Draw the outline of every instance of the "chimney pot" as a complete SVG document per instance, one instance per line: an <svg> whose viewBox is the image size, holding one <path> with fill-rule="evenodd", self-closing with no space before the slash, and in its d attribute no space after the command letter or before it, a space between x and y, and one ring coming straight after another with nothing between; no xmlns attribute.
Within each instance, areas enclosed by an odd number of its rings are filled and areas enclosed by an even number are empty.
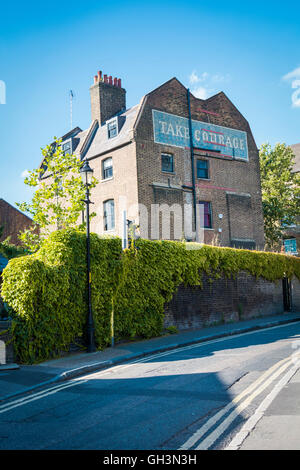
<svg viewBox="0 0 300 470"><path fill-rule="evenodd" d="M91 101L91 109L92 121L98 120L99 125L103 125L106 121L114 116L118 113L123 112L126 107L126 93L125 89L121 88L121 80L116 77L105 75L104 76L100 70L94 77L94 85L90 87ZM107 84L111 84L108 88Z"/></svg>

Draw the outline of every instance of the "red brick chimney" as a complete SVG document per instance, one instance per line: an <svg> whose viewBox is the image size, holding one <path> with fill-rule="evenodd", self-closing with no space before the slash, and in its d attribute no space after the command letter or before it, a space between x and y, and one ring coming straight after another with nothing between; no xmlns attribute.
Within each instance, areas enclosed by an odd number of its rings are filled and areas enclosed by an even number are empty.
<svg viewBox="0 0 300 470"><path fill-rule="evenodd" d="M121 79L115 78L106 74L102 76L102 71L98 71L94 78L94 83L90 88L92 121L93 120L97 119L100 125L104 124L109 119L120 112L126 109L126 90L121 87Z"/></svg>

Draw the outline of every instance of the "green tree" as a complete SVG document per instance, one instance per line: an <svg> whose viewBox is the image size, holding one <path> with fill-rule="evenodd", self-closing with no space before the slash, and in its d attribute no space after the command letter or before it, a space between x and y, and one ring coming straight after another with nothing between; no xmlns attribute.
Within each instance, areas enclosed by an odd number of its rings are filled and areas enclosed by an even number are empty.
<svg viewBox="0 0 300 470"><path fill-rule="evenodd" d="M10 237L7 237L4 241L0 242L0 252L5 258L10 259L14 258L15 257L22 256L28 254L28 250L22 246L18 246L12 243L10 243Z"/></svg>
<svg viewBox="0 0 300 470"><path fill-rule="evenodd" d="M293 172L294 156L292 149L285 144L278 143L272 149L271 144L267 143L262 145L259 152L262 190L262 198L264 218L264 224L266 243L268 248L274 250L279 250L281 245L282 235L285 227L295 223L296 219L300 214L300 206L299 202L300 192L300 174Z"/></svg>
<svg viewBox="0 0 300 470"><path fill-rule="evenodd" d="M39 247L42 240L48 236L54 230L70 227L84 226L80 222L80 217L81 213L85 208L84 197L85 199L85 188L82 182L79 170L82 165L82 161L76 156L72 154L68 154L63 151L60 140L55 137L53 143L42 149L43 162L40 168L30 171L28 176L24 179L25 184L35 189L31 203L24 202L17 205L21 211L29 214L33 220L34 224L32 227L21 232L19 236L24 246L32 252L36 251ZM98 181L93 176L91 188L95 187ZM92 213L91 218L96 214Z"/></svg>
<svg viewBox="0 0 300 470"><path fill-rule="evenodd" d="M11 236L8 236L5 240L1 241L0 242L0 254L2 254L5 258L9 259L26 254L27 254L27 251L24 247L15 245L10 242ZM0 238L2 237L4 230L4 225L0 226Z"/></svg>

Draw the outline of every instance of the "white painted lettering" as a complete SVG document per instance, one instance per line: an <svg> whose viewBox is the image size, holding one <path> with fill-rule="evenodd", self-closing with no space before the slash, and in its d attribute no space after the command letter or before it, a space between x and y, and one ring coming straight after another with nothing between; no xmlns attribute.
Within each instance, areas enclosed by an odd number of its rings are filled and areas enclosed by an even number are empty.
<svg viewBox="0 0 300 470"><path fill-rule="evenodd" d="M189 137L189 129L188 128L184 128L184 134L186 135L184 135L187 140Z"/></svg>
<svg viewBox="0 0 300 470"><path fill-rule="evenodd" d="M227 147L231 147L232 149L232 143L229 136L228 136L226 140L226 145Z"/></svg>
<svg viewBox="0 0 300 470"><path fill-rule="evenodd" d="M201 137L200 130L196 130L194 134L195 139L198 141L202 140L201 139Z"/></svg>
<svg viewBox="0 0 300 470"><path fill-rule="evenodd" d="M239 147L239 145L238 138L234 137L236 138L233 138L233 145L235 149Z"/></svg>
<svg viewBox="0 0 300 470"><path fill-rule="evenodd" d="M167 135L168 134L170 134L171 133L174 137L175 135L174 129L171 123L168 125Z"/></svg>
<svg viewBox="0 0 300 470"><path fill-rule="evenodd" d="M162 128L161 131L163 134L166 134L166 129L167 123L164 121L159 121L159 125L160 123Z"/></svg>
<svg viewBox="0 0 300 470"><path fill-rule="evenodd" d="M211 138L212 139L210 139L212 143L216 143L216 134L211 132L209 134Z"/></svg>
<svg viewBox="0 0 300 470"><path fill-rule="evenodd" d="M182 126L178 125L176 125L176 136L178 136L184 138L184 135L182 135L181 130Z"/></svg>
<svg viewBox="0 0 300 470"><path fill-rule="evenodd" d="M208 139L208 133L204 131L202 134L203 140L204 141L206 141L207 143Z"/></svg>

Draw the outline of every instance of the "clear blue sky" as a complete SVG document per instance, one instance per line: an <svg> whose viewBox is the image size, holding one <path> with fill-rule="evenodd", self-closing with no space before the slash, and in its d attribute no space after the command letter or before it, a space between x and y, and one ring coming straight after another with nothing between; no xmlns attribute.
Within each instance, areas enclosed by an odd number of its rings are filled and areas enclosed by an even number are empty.
<svg viewBox="0 0 300 470"><path fill-rule="evenodd" d="M127 89L127 107L137 104L142 96L174 76L198 96L209 96L223 90L249 121L257 144L283 142L291 144L300 142L300 30L299 26L300 2L224 1L129 1L106 1L70 2L53 0L49 2L2 2L0 24L0 103L3 102L4 82L6 87L5 104L0 104L0 137L1 187L0 196L12 204L30 199L30 192L23 183L22 174L26 169L36 168L41 160L41 149L56 136L61 136L70 129L69 90L76 92L73 107L73 127L87 128L90 123L89 87L97 70L122 78L122 85Z"/></svg>

